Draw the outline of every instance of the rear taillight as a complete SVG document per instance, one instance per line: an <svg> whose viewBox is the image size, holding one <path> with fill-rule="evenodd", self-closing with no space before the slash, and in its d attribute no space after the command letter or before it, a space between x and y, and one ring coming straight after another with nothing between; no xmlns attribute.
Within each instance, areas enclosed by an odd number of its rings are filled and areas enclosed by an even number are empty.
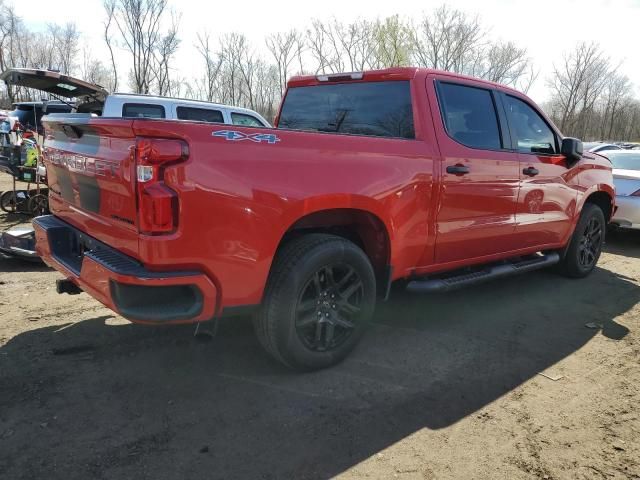
<svg viewBox="0 0 640 480"><path fill-rule="evenodd" d="M179 202L177 193L164 184L164 170L169 166L186 160L189 154L187 144L181 140L142 138L136 141L136 168L139 226L139 231L144 234L153 235L172 233L177 230L178 220Z"/></svg>

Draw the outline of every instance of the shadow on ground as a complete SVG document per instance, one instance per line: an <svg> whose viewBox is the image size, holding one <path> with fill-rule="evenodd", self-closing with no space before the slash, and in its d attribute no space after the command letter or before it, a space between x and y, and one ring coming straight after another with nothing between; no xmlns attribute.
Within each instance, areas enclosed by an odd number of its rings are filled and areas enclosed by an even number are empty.
<svg viewBox="0 0 640 480"><path fill-rule="evenodd" d="M51 269L38 259L23 259L10 256L0 253L0 273L34 272L40 272L51 271Z"/></svg>
<svg viewBox="0 0 640 480"><path fill-rule="evenodd" d="M620 229L607 232L607 242L604 249L606 252L631 258L640 258L640 231L630 230L624 230Z"/></svg>
<svg viewBox="0 0 640 480"><path fill-rule="evenodd" d="M338 474L418 430L444 428L468 416L576 351L597 334L620 340L629 332L613 320L640 300L639 286L600 268L590 278L576 282L541 272L443 295L419 296L397 293L377 310L375 325L352 356L334 369L306 375L291 374L267 358L256 342L248 318L224 322L211 342L194 340L192 327L152 328L130 325L110 325L110 317L95 318L62 327L36 329L12 338L0 351L0 469L10 478L115 478L171 479L176 478L327 478ZM602 332L584 327L589 321L604 325Z"/></svg>

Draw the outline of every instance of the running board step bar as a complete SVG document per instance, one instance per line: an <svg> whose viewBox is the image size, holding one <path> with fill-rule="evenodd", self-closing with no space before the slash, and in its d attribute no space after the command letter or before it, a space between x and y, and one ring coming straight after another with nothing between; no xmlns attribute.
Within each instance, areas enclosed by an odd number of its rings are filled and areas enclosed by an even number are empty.
<svg viewBox="0 0 640 480"><path fill-rule="evenodd" d="M417 293L440 292L448 291L493 280L552 266L560 261L560 255L556 252L550 252L543 255L538 255L533 257L521 258L516 261L490 265L485 267L480 270L471 272L466 271L454 276L429 278L411 281L407 286L408 291Z"/></svg>

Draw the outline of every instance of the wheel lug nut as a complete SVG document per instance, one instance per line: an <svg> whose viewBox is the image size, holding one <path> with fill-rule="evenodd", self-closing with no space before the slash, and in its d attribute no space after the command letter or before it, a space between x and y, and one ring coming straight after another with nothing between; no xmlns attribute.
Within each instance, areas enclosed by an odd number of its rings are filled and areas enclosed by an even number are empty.
<svg viewBox="0 0 640 480"><path fill-rule="evenodd" d="M336 309L336 305L334 303L332 306L332 309Z"/></svg>
<svg viewBox="0 0 640 480"><path fill-rule="evenodd" d="M329 317L329 313L326 313L325 316L326 317L328 318Z"/></svg>

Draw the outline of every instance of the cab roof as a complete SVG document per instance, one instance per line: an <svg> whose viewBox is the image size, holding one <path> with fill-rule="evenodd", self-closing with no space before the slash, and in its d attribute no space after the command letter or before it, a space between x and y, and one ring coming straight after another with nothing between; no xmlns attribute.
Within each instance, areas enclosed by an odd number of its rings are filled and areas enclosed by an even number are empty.
<svg viewBox="0 0 640 480"><path fill-rule="evenodd" d="M351 72L293 76L286 85L289 87L296 87L322 85L329 83L368 82L403 80L413 80L419 77L425 78L428 75L432 74L445 75L452 78L457 78L465 80L470 80L483 83L492 88L496 88L521 94L522 93L510 87L504 85L467 75L427 68L411 67L395 67L385 69L356 72Z"/></svg>

